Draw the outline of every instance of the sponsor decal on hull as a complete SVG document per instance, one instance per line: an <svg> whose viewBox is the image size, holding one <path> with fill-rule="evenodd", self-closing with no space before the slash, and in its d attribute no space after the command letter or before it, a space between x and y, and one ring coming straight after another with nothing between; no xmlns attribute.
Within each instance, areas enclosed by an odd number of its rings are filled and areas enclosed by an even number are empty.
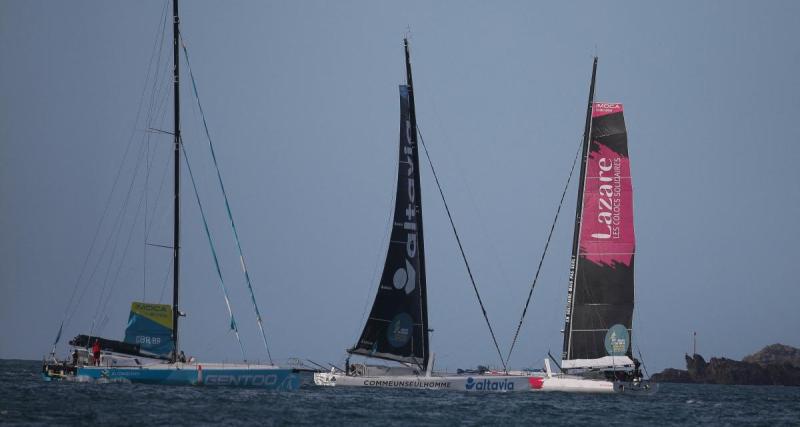
<svg viewBox="0 0 800 427"><path fill-rule="evenodd" d="M239 386L261 386L259 387L275 385L278 380L277 376L272 374L236 375L206 374L204 377L204 383L208 385Z"/></svg>
<svg viewBox="0 0 800 427"><path fill-rule="evenodd" d="M362 382L364 386L373 387L406 388L428 388L435 389L450 388L452 384L448 381L426 380L388 380L366 379Z"/></svg>
<svg viewBox="0 0 800 427"><path fill-rule="evenodd" d="M465 390L486 391L514 391L514 382L507 379L500 380L484 379L476 380L472 377L468 377L465 386Z"/></svg>

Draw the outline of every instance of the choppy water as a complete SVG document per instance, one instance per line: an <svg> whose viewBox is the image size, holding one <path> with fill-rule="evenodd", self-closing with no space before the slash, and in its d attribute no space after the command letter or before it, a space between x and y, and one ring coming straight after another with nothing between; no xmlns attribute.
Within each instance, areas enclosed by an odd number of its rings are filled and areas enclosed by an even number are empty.
<svg viewBox="0 0 800 427"><path fill-rule="evenodd" d="M682 425L691 424L740 425L800 425L800 387L772 387L663 384L655 396L591 395L552 393L471 394L449 391L426 391L317 388L310 384L295 392L272 392L250 389L154 386L116 383L106 384L41 381L39 362L0 360L0 424L181 425L221 424L226 425L366 425L400 425L581 424Z"/></svg>

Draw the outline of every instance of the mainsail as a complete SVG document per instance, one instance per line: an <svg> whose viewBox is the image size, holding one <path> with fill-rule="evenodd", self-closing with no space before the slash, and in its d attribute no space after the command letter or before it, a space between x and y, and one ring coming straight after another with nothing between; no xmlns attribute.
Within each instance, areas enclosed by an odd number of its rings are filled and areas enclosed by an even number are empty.
<svg viewBox="0 0 800 427"><path fill-rule="evenodd" d="M632 191L625 124L622 103L597 103L593 101L594 71L590 99L590 115L587 119L588 137L584 141L584 154L579 191L574 243L567 304L562 365L563 369L588 368L627 368L633 366L631 341L634 300L634 261L635 243L633 221Z"/></svg>
<svg viewBox="0 0 800 427"><path fill-rule="evenodd" d="M426 287L423 240L420 174L413 101L413 92L410 75L410 67L407 62L408 86L400 86L400 96L401 118L398 179L392 230L385 263L375 300L363 331L357 343L348 353L414 364L423 367L427 365L429 353Z"/></svg>

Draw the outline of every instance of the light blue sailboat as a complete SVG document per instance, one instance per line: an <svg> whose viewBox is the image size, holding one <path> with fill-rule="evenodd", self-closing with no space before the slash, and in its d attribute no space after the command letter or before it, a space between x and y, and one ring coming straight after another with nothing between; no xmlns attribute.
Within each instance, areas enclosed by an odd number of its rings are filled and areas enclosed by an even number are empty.
<svg viewBox="0 0 800 427"><path fill-rule="evenodd" d="M181 45L178 0L173 0L173 49L174 131L169 133L174 136L174 200L173 257L173 304L151 304L133 301L124 340L120 341L85 335L79 335L70 341L71 354L68 360L60 361L55 358L55 349L61 337L64 321L62 321L49 359L43 362L42 376L45 380L112 381L153 384L253 387L274 390L296 390L301 382L300 372L306 369L281 367L273 365L262 323L262 318L255 298L231 211L225 195L225 200L228 216L238 248L240 261L254 307L257 320L270 364L230 363L203 363L191 358L187 359L180 350L178 330L179 320L183 315L179 309L180 235L180 169L181 155L185 155L181 139L180 116L179 58ZM230 316L230 325L239 341L238 327L235 322L203 209L198 195L197 200ZM224 196L225 192L218 166L217 177ZM216 167L216 157L209 137L211 152ZM194 186L194 177L190 167L188 171ZM193 87L197 96L197 90L192 76ZM184 46L187 62L189 56Z"/></svg>

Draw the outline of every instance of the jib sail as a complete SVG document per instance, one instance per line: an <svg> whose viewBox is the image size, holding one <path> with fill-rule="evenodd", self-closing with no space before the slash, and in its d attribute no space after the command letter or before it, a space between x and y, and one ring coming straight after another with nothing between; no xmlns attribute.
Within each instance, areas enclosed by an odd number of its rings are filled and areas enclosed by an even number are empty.
<svg viewBox="0 0 800 427"><path fill-rule="evenodd" d="M141 351L163 357L169 357L174 348L172 337L173 324L172 319L172 306L168 304L150 304L139 302L132 303L124 340L125 343L138 345Z"/></svg>
<svg viewBox="0 0 800 427"><path fill-rule="evenodd" d="M626 368L633 365L631 344L634 301L634 262L635 242L633 222L632 192L626 132L622 104L593 102L593 93L590 97L590 117L587 117L589 138L585 139L578 204L568 297L562 359L562 368Z"/></svg>
<svg viewBox="0 0 800 427"><path fill-rule="evenodd" d="M385 263L375 300L363 331L357 343L349 353L415 364L424 367L428 360L428 333L426 288L424 256L420 176L416 128L408 51L406 46L408 86L400 86L401 121L397 189L391 235Z"/></svg>

